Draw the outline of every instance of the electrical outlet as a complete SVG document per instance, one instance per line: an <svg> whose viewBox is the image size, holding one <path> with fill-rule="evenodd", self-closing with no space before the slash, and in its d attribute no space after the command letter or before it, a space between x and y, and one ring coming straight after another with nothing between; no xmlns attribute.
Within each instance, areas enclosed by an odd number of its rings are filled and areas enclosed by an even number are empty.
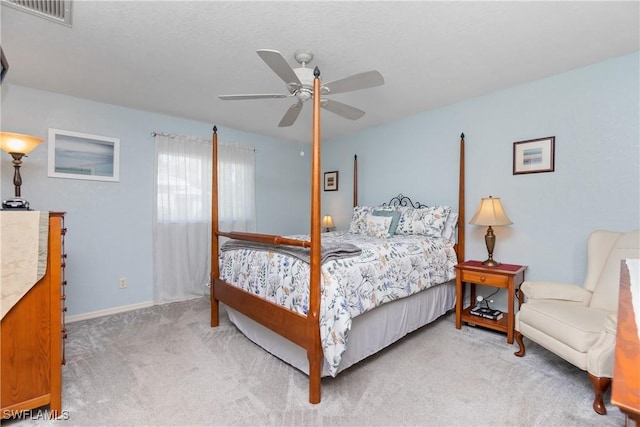
<svg viewBox="0 0 640 427"><path fill-rule="evenodd" d="M122 289L127 288L127 279L125 278L120 278L119 281L119 287Z"/></svg>

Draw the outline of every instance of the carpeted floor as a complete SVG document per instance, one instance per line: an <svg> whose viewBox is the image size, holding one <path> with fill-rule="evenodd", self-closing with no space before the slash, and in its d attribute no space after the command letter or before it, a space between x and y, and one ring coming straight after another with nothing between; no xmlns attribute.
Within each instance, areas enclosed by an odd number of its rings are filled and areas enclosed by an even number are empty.
<svg viewBox="0 0 640 427"><path fill-rule="evenodd" d="M392 346L332 378L323 379L322 402L314 406L307 402L308 377L251 343L232 326L223 311L219 328L209 328L209 299L204 298L159 306L69 324L66 351L67 364L63 369L63 398L64 420L44 421L37 411L31 413L32 419L3 421L6 426L98 426L175 426L208 425L250 426L267 425L308 426L420 426L590 426L622 426L625 420L620 411L609 403L610 393L605 396L609 415L599 416L591 409L592 391L585 373L529 341L525 358L517 358L513 354L518 345L507 345L505 335L467 326L456 331L452 313L408 336Z"/></svg>

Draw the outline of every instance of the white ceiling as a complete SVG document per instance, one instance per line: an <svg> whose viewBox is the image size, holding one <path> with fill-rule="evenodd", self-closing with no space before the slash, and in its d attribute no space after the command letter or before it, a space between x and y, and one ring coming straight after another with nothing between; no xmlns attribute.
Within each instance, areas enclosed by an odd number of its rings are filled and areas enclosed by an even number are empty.
<svg viewBox="0 0 640 427"><path fill-rule="evenodd" d="M278 128L278 123L293 99L221 101L217 95L245 93L285 93L285 83L255 54L257 49L278 49L295 68L294 51L308 48L316 55L310 66L319 66L324 83L374 68L386 78L383 86L342 94L332 95L332 99L366 110L366 116L354 122L325 111L323 115L323 139L346 134L376 125L639 50L640 2L516 1L494 2L281 1L74 1L71 28L2 6L0 41L10 64L3 91L15 84L133 108L172 115L299 142L310 140L311 106L308 102L295 125L288 128Z"/></svg>

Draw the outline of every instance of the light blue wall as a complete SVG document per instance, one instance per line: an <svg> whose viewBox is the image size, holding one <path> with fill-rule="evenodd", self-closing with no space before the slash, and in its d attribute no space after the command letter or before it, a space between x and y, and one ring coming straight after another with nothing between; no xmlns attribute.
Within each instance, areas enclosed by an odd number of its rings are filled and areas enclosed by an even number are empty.
<svg viewBox="0 0 640 427"><path fill-rule="evenodd" d="M585 272L585 247L587 236L594 229L628 230L640 227L640 167L639 54L635 53L417 115L349 136L326 141L324 145L323 170L340 170L340 191L323 195L324 211L332 212L338 228L347 228L352 204L352 156L358 153L360 205L373 205L386 201L399 192L428 204L457 204L457 167L459 134L464 131L466 137L466 222L473 215L482 197L500 197L507 214L514 224L507 227L495 227L497 241L494 257L498 261L528 265L527 278L546 279L582 284ZM555 172L521 175L512 175L513 142L538 138L556 136ZM467 224L466 259L486 259L485 228ZM469 73L473 72L473 64L466 64Z"/></svg>
<svg viewBox="0 0 640 427"><path fill-rule="evenodd" d="M338 229L348 227L352 204L352 162L354 153L359 157L360 204L378 204L401 192L425 203L457 205L457 171L459 134L464 131L467 137L467 222L483 196L500 197L513 226L496 228L497 244L494 257L502 262L529 264L528 278L582 283L585 268L584 247L588 233L595 229L628 230L640 226L639 57L636 53L417 115L352 135L323 142L323 171L340 170L339 191L323 193L323 211L333 214ZM211 125L84 100L6 84L2 86L1 130L44 136L50 127L121 138L121 182L115 183L47 178L47 144L33 151L23 164L23 194L35 209L66 211L68 267L66 271L69 314L79 314L152 300L153 140L151 130L210 137ZM218 126L220 139L256 147L258 232L278 234L305 233L309 226L309 154L299 157L300 147L292 143ZM556 136L556 170L552 173L512 176L512 142L548 136ZM467 225L467 259L485 259L484 228ZM5 198L13 195L11 158L6 154L0 157L1 195ZM121 291L118 286L118 277L128 277L129 287Z"/></svg>
<svg viewBox="0 0 640 427"><path fill-rule="evenodd" d="M65 223L68 229L65 241L68 258L66 271L68 315L79 314L145 302L152 300L152 221L154 198L154 142L151 132L156 131L210 138L212 125L109 105L3 83L2 93L1 130L41 136L46 140L24 160L21 173L23 179L22 194L35 210L66 211ZM256 201L258 214L257 231L276 234L299 233L307 232L309 227L308 199L310 178L310 158L299 156L300 148L288 142L227 128L218 123L219 141L250 145L256 147ZM118 183L54 178L47 177L47 139L48 127L120 138L120 179ZM11 157L4 152L0 158L1 198L13 196ZM127 277L128 289L120 289L118 283L120 277ZM285 169L300 179L290 180L281 171Z"/></svg>

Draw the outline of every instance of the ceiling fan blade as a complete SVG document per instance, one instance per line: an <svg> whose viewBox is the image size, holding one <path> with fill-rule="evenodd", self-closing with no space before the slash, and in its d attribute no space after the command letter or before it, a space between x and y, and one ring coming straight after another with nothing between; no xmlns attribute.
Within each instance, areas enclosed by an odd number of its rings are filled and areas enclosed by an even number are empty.
<svg viewBox="0 0 640 427"><path fill-rule="evenodd" d="M384 84L384 78L378 71L372 70L374 71L363 72L341 79L330 82L323 85L328 91L327 93L332 94L358 90L378 86Z"/></svg>
<svg viewBox="0 0 640 427"><path fill-rule="evenodd" d="M297 103L292 105L287 111L281 120L278 126L281 127L287 127L293 125L302 110L303 104L300 100Z"/></svg>
<svg viewBox="0 0 640 427"><path fill-rule="evenodd" d="M351 120L356 120L364 116L365 112L359 109L343 103L337 101L331 100L325 100L323 99L321 103L322 107L331 112Z"/></svg>
<svg viewBox="0 0 640 427"><path fill-rule="evenodd" d="M279 51L263 49L257 51L258 54L269 67L287 84L294 83L301 86L302 84L295 72Z"/></svg>
<svg viewBox="0 0 640 427"><path fill-rule="evenodd" d="M283 98L287 98L293 95L281 94L239 94L237 95L219 95L219 98L223 100L233 100L254 99L260 99Z"/></svg>

